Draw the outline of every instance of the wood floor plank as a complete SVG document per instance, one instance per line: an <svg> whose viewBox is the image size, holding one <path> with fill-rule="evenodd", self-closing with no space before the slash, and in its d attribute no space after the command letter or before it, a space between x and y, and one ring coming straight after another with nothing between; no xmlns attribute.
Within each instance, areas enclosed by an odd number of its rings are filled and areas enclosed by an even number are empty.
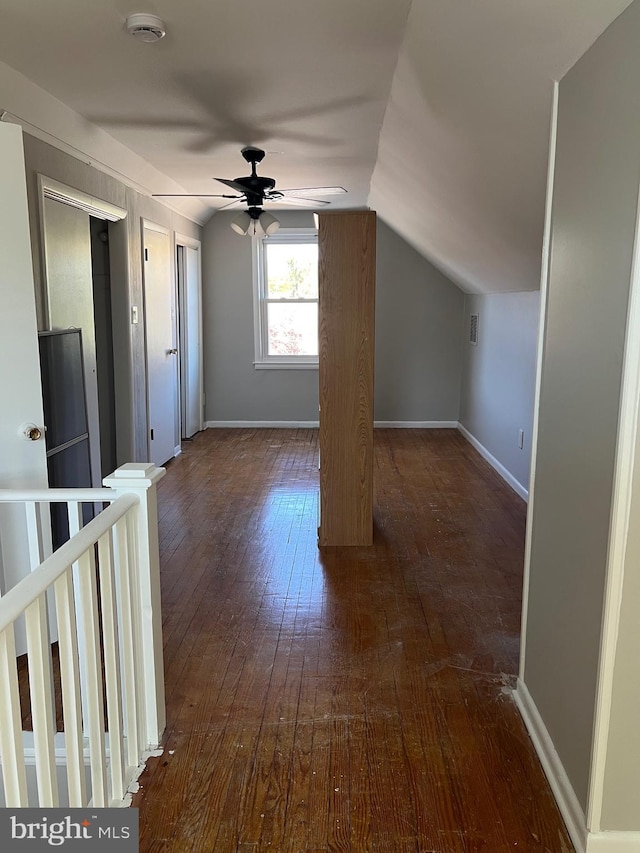
<svg viewBox="0 0 640 853"><path fill-rule="evenodd" d="M315 430L219 429L199 434L169 466L158 490L168 722L162 756L149 761L133 804L140 808L140 850L233 853L497 853L516 850L538 853L568 853L573 849L511 695L517 673L525 516L525 505L458 433L452 430L377 430L375 436L375 533L372 547L317 549L317 434Z"/></svg>

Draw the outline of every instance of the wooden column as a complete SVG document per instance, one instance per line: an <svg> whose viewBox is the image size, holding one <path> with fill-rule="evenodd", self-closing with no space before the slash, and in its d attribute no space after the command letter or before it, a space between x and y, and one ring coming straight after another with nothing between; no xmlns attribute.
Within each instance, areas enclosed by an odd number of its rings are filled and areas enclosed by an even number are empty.
<svg viewBox="0 0 640 853"><path fill-rule="evenodd" d="M376 212L346 211L319 214L319 373L320 405L320 516L319 545L371 545L373 540L373 428L375 267L376 259Z"/></svg>

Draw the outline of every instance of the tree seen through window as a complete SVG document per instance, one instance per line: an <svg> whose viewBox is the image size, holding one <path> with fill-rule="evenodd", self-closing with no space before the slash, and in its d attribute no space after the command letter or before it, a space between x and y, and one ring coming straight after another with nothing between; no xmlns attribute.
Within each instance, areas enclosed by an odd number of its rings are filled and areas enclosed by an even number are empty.
<svg viewBox="0 0 640 853"><path fill-rule="evenodd" d="M316 356L318 352L317 334L318 308L317 243L272 243L265 244L266 254L267 343L269 356Z"/></svg>

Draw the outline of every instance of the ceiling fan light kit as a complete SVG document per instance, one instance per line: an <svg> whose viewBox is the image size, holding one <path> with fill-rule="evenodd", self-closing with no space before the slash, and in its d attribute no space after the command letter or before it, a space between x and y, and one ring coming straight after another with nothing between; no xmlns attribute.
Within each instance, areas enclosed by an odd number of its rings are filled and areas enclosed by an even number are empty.
<svg viewBox="0 0 640 853"><path fill-rule="evenodd" d="M260 216L258 221L264 232L268 236L276 232L280 228L280 223L274 216L267 212L263 212Z"/></svg>
<svg viewBox="0 0 640 853"><path fill-rule="evenodd" d="M146 43L154 43L162 39L166 34L166 28L164 23L158 16L145 13L133 13L126 18L126 28L129 33L139 41Z"/></svg>
<svg viewBox="0 0 640 853"><path fill-rule="evenodd" d="M252 220L248 212L243 211L232 221L230 226L233 231L242 236L248 234Z"/></svg>
<svg viewBox="0 0 640 853"><path fill-rule="evenodd" d="M277 231L280 226L280 222L273 216L269 213L261 210L260 208L253 207L238 215L231 223L232 230L241 235L258 236L269 236Z"/></svg>

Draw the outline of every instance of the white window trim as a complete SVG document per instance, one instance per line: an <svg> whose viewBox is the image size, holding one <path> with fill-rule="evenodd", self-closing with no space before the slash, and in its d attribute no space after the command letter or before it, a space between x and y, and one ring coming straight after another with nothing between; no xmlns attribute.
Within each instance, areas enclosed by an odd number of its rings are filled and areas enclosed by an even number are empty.
<svg viewBox="0 0 640 853"><path fill-rule="evenodd" d="M317 242L317 228L285 228L268 237L252 237L253 296L254 300L254 350L255 356L254 369L294 369L318 370L318 356L266 356L267 302L263 293L266 282L264 271L264 254L262 250L263 243L304 243Z"/></svg>

